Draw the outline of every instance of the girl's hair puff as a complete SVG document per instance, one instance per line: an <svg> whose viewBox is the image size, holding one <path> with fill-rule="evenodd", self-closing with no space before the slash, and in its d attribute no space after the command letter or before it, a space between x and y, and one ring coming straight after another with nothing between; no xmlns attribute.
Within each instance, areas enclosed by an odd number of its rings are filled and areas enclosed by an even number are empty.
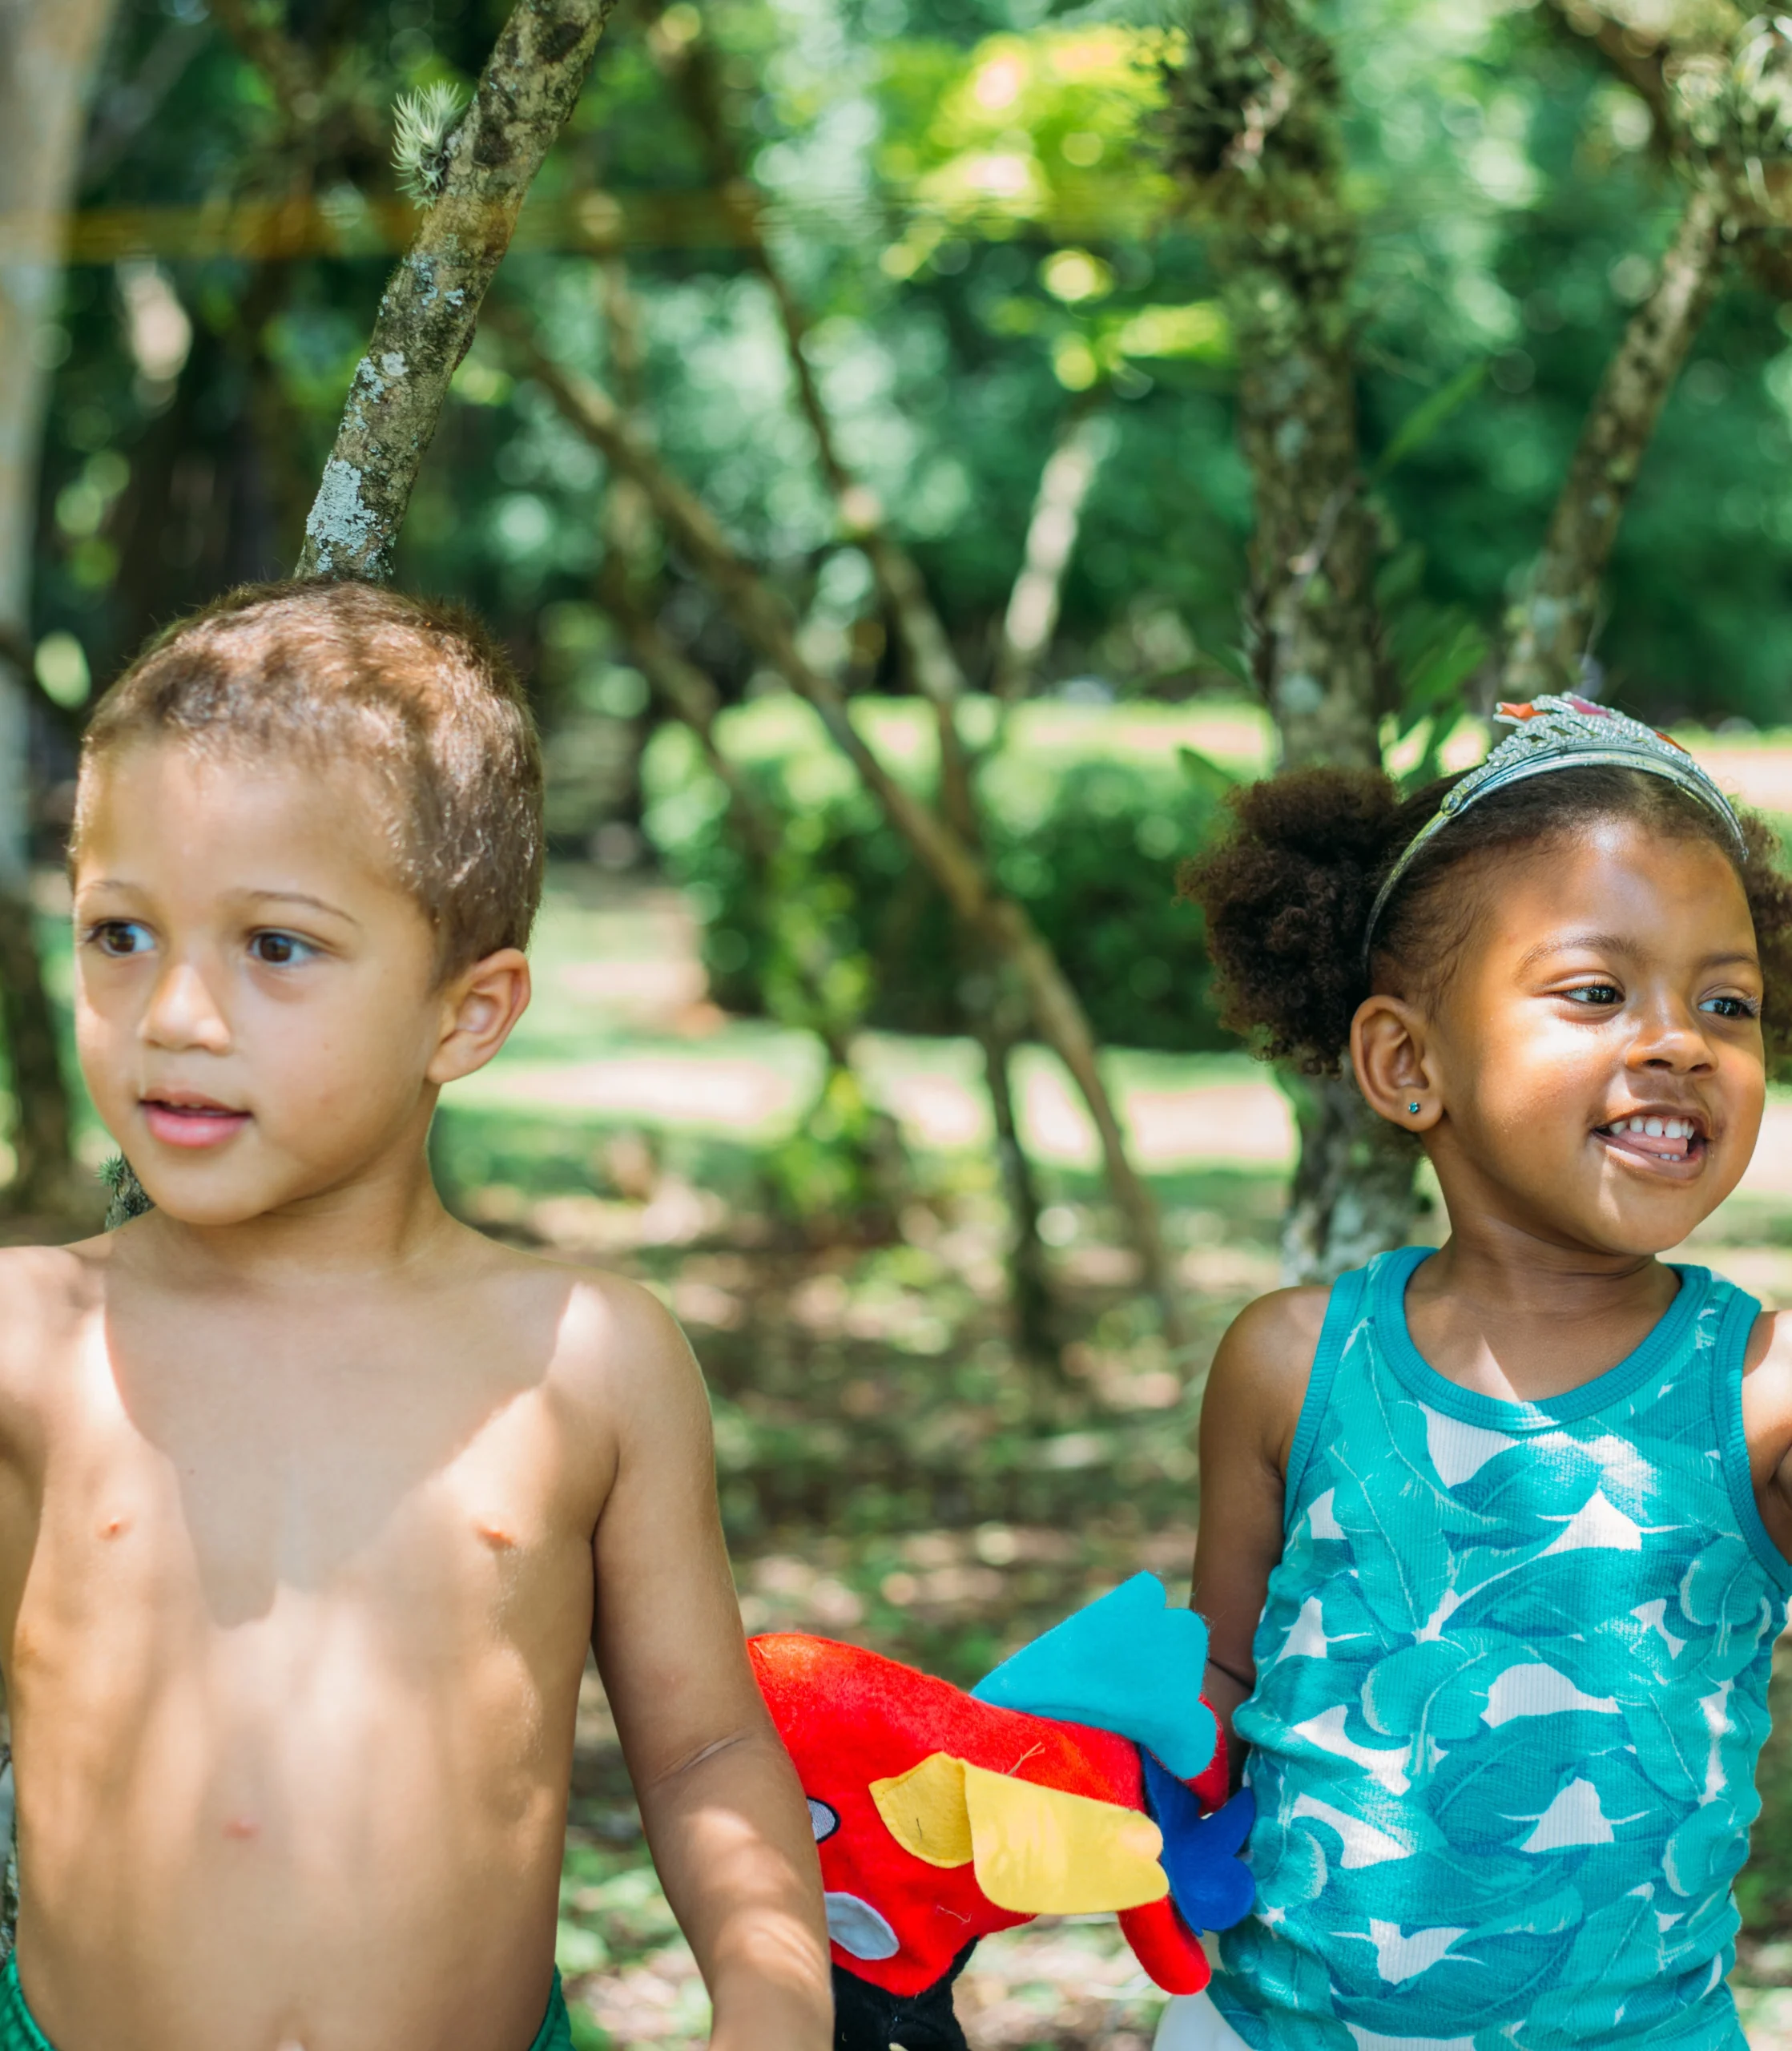
<svg viewBox="0 0 1792 2051"><path fill-rule="evenodd" d="M1214 846L1184 866L1181 888L1204 912L1224 1025L1248 1038L1262 1057L1291 1060L1307 1074L1338 1074L1347 1050L1352 1017L1373 987L1423 999L1448 977L1481 905L1477 874L1496 853L1577 836L1595 824L1623 819L1672 838L1705 840L1735 860L1720 821L1665 778L1625 768L1586 766L1532 777L1479 800L1433 838L1391 898L1378 927L1370 971L1362 961L1367 917L1383 879L1458 779L1444 777L1403 799L1388 777L1378 771L1315 769L1292 772L1239 788L1230 796L1230 828ZM1750 860L1736 866L1754 925L1765 985L1762 1026L1770 1070L1792 1066L1792 881L1780 870L1778 838L1758 815L1738 811Z"/></svg>

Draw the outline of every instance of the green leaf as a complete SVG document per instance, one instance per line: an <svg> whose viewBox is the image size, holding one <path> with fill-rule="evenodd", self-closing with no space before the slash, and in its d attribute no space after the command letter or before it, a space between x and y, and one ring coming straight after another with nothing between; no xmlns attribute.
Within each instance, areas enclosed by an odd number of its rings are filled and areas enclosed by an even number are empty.
<svg viewBox="0 0 1792 2051"><path fill-rule="evenodd" d="M1218 803L1246 780L1202 751L1184 744L1177 748L1177 760L1189 783Z"/></svg>
<svg viewBox="0 0 1792 2051"><path fill-rule="evenodd" d="M1403 420L1373 468L1372 478L1378 480L1432 439L1445 421L1478 389L1487 373L1487 362L1483 360L1468 365L1416 406Z"/></svg>

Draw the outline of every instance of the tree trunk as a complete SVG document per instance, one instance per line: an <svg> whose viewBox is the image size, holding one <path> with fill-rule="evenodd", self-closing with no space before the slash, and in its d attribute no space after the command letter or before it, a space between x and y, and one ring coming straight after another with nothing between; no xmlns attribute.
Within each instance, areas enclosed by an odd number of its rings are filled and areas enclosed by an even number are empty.
<svg viewBox="0 0 1792 2051"><path fill-rule="evenodd" d="M1416 1146L1369 1108L1349 1074L1339 1078L1307 1078L1285 1073L1279 1079L1295 1109L1300 1152L1281 1225L1283 1271L1292 1279L1320 1280L1362 1265L1388 1247L1389 1219L1415 1219L1419 1210L1413 1177L1420 1157Z"/></svg>
<svg viewBox="0 0 1792 2051"><path fill-rule="evenodd" d="M51 1013L32 932L28 881L30 828L28 672L4 651L30 659L30 591L38 468L48 381L40 340L54 316L65 224L78 163L87 91L114 14L115 0L0 0L0 620L10 631L0 645L0 999L18 1108L14 1140L18 1169L6 1200L22 1209L56 1209L71 1196L68 1106Z"/></svg>
<svg viewBox="0 0 1792 2051"><path fill-rule="evenodd" d="M297 574L356 576L384 582L392 574L393 554L420 465L433 436L453 373L470 345L487 288L505 250L528 187L578 99L614 0L519 0L489 59L469 107L445 143L439 189L427 205L410 248L391 275L308 520Z"/></svg>
<svg viewBox="0 0 1792 2051"><path fill-rule="evenodd" d="M1380 766L1379 716L1387 707L1380 624L1373 590L1378 536L1363 497L1358 445L1352 285L1357 254L1356 223L1345 200L1336 57L1299 0L1260 0L1242 34L1239 12L1224 0L1196 0L1187 62L1170 79L1174 162L1207 204L1239 362L1238 429L1255 495L1245 632L1254 677L1276 724L1281 768ZM1417 1211L1412 1150L1367 1109L1349 1078L1285 1081L1296 1103L1301 1143L1283 1235L1283 1273L1290 1282L1322 1282L1407 1238Z"/></svg>
<svg viewBox="0 0 1792 2051"><path fill-rule="evenodd" d="M1726 196L1715 180L1694 186L1653 291L1633 316L1593 402L1540 554L1509 624L1510 642L1501 676L1501 696L1523 702L1547 692L1579 690L1597 626L1601 587L1616 536L1664 404L1709 304L1722 268Z"/></svg>

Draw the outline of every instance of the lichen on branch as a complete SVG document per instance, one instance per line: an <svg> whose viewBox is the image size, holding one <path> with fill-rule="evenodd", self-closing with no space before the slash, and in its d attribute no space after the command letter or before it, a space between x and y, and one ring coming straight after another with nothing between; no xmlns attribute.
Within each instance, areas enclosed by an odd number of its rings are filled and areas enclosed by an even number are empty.
<svg viewBox="0 0 1792 2051"><path fill-rule="evenodd" d="M449 137L437 189L423 212L413 242L390 276L309 517L297 574L351 575L385 581L418 470L433 437L453 375L470 344L488 284L505 251L529 186L576 103L614 0L519 0L500 35L467 111Z"/></svg>

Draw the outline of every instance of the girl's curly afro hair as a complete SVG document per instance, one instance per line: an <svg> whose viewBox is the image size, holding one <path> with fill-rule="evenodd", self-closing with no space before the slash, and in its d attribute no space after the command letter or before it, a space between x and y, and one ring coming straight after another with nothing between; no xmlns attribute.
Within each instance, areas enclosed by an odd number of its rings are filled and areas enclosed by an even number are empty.
<svg viewBox="0 0 1792 2051"><path fill-rule="evenodd" d="M1478 801L1432 840L1384 909L1368 969L1361 957L1368 912L1383 877L1458 779L1444 778L1403 799L1380 772L1313 769L1295 772L1242 788L1230 796L1231 827L1215 847L1184 865L1182 892L1204 911L1225 1025L1249 1038L1264 1058L1290 1059L1308 1074L1339 1072L1356 1009L1374 986L1418 997L1438 987L1470 935L1480 903L1476 875L1495 854L1577 836L1597 823L1624 819L1669 837L1705 840L1735 859L1721 825L1704 807L1661 777L1628 768L1588 766L1531 778ZM1754 921L1765 984L1762 1024L1770 1069L1792 1066L1792 881L1778 868L1778 840L1763 820L1738 812L1750 859L1737 868Z"/></svg>

